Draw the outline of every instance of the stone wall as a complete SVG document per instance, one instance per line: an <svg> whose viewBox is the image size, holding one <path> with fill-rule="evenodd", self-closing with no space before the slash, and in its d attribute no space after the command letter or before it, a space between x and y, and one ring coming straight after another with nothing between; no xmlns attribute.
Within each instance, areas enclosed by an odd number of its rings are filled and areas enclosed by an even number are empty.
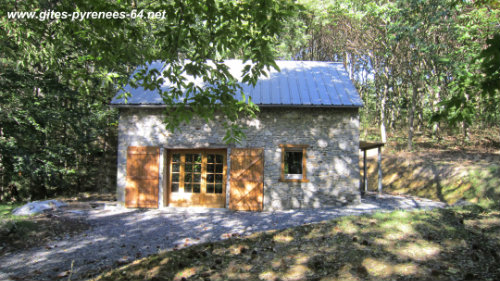
<svg viewBox="0 0 500 281"><path fill-rule="evenodd" d="M162 123L162 109L142 108L120 109L118 154L117 199L123 203L124 198L127 146L154 146L174 148L228 147L228 156L232 147L245 147L264 148L264 210L272 210L298 208L313 208L337 206L359 201L359 167L358 163L359 121L357 109L295 108L263 108L256 119L241 121L247 126L246 133L247 138L239 145L225 145L223 139L225 132L220 118L207 124L202 120L193 120L190 124L184 125L174 134L167 131ZM279 182L281 163L281 151L280 144L307 144L307 178L310 182L302 183ZM229 201L229 191L226 196Z"/></svg>

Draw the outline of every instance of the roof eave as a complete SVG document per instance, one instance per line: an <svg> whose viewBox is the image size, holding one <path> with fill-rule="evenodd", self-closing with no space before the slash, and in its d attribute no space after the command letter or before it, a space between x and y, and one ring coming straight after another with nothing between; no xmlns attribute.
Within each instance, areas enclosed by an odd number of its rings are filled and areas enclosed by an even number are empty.
<svg viewBox="0 0 500 281"><path fill-rule="evenodd" d="M110 107L115 108L166 108L166 105L164 104L110 104Z"/></svg>
<svg viewBox="0 0 500 281"><path fill-rule="evenodd" d="M270 108L359 108L364 106L362 105L325 105L305 104L290 104L286 105L268 104L258 104L259 107Z"/></svg>
<svg viewBox="0 0 500 281"><path fill-rule="evenodd" d="M309 105L303 104L292 104L288 105L280 104L257 104L257 106L264 108L362 108L364 105L321 105L307 104ZM165 108L168 107L164 104L110 104L111 107L116 108Z"/></svg>

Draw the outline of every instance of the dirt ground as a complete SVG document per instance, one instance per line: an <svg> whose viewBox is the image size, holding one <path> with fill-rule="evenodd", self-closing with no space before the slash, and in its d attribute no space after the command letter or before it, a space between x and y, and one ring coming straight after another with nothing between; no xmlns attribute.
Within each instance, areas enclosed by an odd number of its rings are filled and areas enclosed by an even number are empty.
<svg viewBox="0 0 500 281"><path fill-rule="evenodd" d="M1 222L0 233L0 255L9 252L45 245L48 241L60 240L80 233L90 227L86 221L76 216L72 216L67 214L63 215L63 211L74 211L85 210L103 207L105 203L110 203L116 200L113 194L82 193L74 197L55 198L68 204L59 210L45 212L18 220L11 220L7 219Z"/></svg>
<svg viewBox="0 0 500 281"><path fill-rule="evenodd" d="M184 248L177 251L168 251L144 258L119 268L114 269L92 280L254 280L339 280L385 280L389 281L432 280L500 280L500 258L498 254L500 221L499 211L489 211L473 205L464 207L407 212L399 211L360 216L350 216L315 224L308 224L276 231L261 232L247 237L236 237L216 243L206 243Z"/></svg>

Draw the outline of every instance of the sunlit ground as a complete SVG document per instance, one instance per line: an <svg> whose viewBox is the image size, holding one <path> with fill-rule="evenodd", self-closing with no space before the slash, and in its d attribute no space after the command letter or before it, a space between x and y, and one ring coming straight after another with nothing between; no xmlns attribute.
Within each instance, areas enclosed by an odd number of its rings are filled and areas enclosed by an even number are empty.
<svg viewBox="0 0 500 281"><path fill-rule="evenodd" d="M500 199L500 173L499 156L493 154L486 156L479 154L470 154L476 157L485 159L472 161L464 159L458 155L448 157L449 159L441 160L447 156L434 157L427 155L422 157L417 154L406 155L392 154L388 153L383 154L382 167L384 192L395 194L408 194L453 204L460 200L465 200L483 207L490 208L494 207L498 208ZM376 158L369 158L367 163L368 189L376 192L378 186L378 167ZM360 164L362 168L362 158Z"/></svg>
<svg viewBox="0 0 500 281"><path fill-rule="evenodd" d="M219 242L198 245L149 257L100 276L96 280L324 280L500 280L500 212L482 209L475 206L464 209L449 209L429 211L379 213L369 216L347 217L320 224L312 224L280 231L273 231L256 234L245 238L233 238Z"/></svg>

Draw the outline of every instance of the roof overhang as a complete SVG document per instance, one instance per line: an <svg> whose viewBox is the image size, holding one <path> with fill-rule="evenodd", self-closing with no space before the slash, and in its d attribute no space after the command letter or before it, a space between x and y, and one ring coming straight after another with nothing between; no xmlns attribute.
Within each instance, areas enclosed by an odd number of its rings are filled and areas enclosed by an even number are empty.
<svg viewBox="0 0 500 281"><path fill-rule="evenodd" d="M336 106L328 105L277 105L269 104L265 105L256 105L260 108L320 108L343 109L357 109L364 106L342 105L334 105ZM167 106L163 104L111 104L109 105L113 108L145 108L143 109L150 108L167 108Z"/></svg>

